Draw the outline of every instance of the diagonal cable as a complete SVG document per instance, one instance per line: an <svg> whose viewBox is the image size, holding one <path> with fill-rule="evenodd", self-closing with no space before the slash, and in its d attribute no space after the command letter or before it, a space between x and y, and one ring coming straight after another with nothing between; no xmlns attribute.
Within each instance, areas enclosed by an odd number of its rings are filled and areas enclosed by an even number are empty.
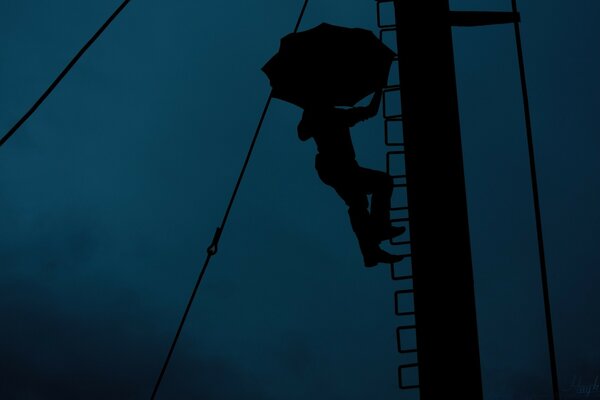
<svg viewBox="0 0 600 400"><path fill-rule="evenodd" d="M98 30L78 52L44 92L40 97L20 119L13 126L0 140L0 147L24 124L52 92L94 42L97 40L106 29L128 4L131 0L125 0L120 5Z"/></svg>
<svg viewBox="0 0 600 400"><path fill-rule="evenodd" d="M532 184L532 190L535 214L538 249L542 284L548 347L550 361L551 377L553 392L553 400L559 400L560 396L554 339L550 303L546 262L543 235L541 214L534 152L531 117L525 70L521 36L519 23L515 22L514 26L521 84L524 112L530 167L530 172ZM513 13L517 14L517 5L516 0L512 0L512 9Z"/></svg>
<svg viewBox="0 0 600 400"><path fill-rule="evenodd" d="M220 226L216 230L211 243L207 250L207 255L189 299L168 352L156 382L151 396L151 400L155 399L161 383L169 364L184 325L197 292L212 256L216 254L219 240L222 232L225 227L228 217L234 202L252 153L272 99L272 94L270 93L266 101L243 165L227 207ZM305 0L299 15L293 32L296 33L299 28L301 22L309 0Z"/></svg>

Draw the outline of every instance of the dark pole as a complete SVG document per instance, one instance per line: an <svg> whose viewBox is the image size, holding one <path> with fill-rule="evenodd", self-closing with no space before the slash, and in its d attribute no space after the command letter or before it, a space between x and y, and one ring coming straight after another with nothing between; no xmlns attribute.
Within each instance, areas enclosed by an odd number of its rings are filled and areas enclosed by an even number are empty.
<svg viewBox="0 0 600 400"><path fill-rule="evenodd" d="M420 399L425 400L436 400L448 398L479 400L483 398L468 219L451 26L448 0L394 0L398 51L406 167L414 294L414 303L417 341Z"/></svg>

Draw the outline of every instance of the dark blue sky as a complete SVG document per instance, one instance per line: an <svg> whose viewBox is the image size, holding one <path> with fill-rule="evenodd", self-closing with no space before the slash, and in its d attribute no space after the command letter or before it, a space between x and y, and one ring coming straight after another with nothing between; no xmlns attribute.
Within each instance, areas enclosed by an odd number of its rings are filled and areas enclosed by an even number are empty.
<svg viewBox="0 0 600 400"><path fill-rule="evenodd" d="M273 0L210 2L134 0L38 111L0 151L0 344L0 397L10 399L147 399L214 231L219 224L270 87L260 68L278 48L279 38L292 30L302 2ZM299 142L295 129L301 110L274 100L216 255L204 280L160 392L162 399L398 399L396 369L401 359L395 351L393 293L399 284L390 282L388 267L365 270L342 201L319 180L313 168L314 144ZM550 393L541 291L521 99L512 26L455 29L454 36L485 394L487 398ZM568 390L574 375L591 382L600 372L599 278L600 198L600 140L598 136L600 4L596 1L522 0L522 29L531 105L561 388ZM7 131L121 1L83 2L64 0L51 2L5 0L0 7L0 131ZM374 1L311 0L301 30L323 22L376 29ZM383 170L385 163L381 118L356 126L353 135L360 163ZM453 9L508 10L509 0L455 1Z"/></svg>

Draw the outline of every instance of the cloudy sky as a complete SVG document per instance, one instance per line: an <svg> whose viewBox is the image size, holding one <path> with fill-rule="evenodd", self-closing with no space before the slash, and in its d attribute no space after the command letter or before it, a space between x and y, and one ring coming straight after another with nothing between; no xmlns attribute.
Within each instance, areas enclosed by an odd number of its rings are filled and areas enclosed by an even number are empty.
<svg viewBox="0 0 600 400"><path fill-rule="evenodd" d="M132 1L41 108L0 151L0 397L10 399L143 399L149 396L214 231L219 224L270 87L260 68L276 51L281 37L292 30L302 2L285 0L177 1ZM390 281L387 267L365 270L341 200L319 180L313 168L315 145L298 141L295 130L301 110L274 100L215 258L211 263L158 396L167 399L412 399L416 394L398 391L395 371L402 358L396 353L393 293L400 286ZM527 153L512 26L454 29L454 36L485 398L544 396L551 392ZM598 136L600 5L596 0L522 0L522 30L531 104L558 363L561 389L571 392L573 379L590 384L600 372L599 264L600 140ZM1 0L0 11L0 131L7 131L121 1ZM374 1L311 0L301 30L326 22L376 30ZM359 163L383 170L385 163L381 117L357 125L353 132ZM453 0L456 10L509 10L510 0Z"/></svg>

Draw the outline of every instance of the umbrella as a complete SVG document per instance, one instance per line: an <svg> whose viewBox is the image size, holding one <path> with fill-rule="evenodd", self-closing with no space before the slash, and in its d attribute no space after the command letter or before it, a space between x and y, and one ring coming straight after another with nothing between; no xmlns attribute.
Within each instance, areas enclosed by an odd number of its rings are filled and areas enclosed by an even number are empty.
<svg viewBox="0 0 600 400"><path fill-rule="evenodd" d="M381 42L371 31L358 28L349 28L324 23L305 31L289 34L281 39L279 51L262 68L270 80L273 96L304 108L316 104L324 104L338 106L351 106L385 84L395 53Z"/></svg>

